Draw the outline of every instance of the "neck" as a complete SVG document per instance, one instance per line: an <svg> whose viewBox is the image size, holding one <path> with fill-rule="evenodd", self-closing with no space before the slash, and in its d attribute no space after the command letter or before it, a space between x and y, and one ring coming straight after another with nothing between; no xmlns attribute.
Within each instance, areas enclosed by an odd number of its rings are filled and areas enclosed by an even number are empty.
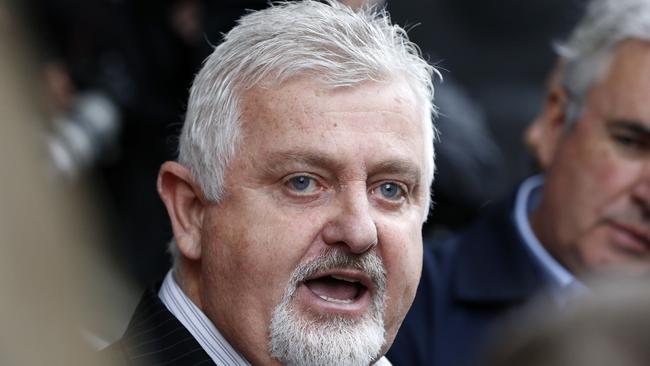
<svg viewBox="0 0 650 366"><path fill-rule="evenodd" d="M539 205L528 217L531 228L534 234L540 243L551 256L565 268L575 276L579 274L577 263L573 257L573 253L567 252L566 247L563 247L558 237L550 234L555 232L558 230L550 225L546 218L551 217L548 212L552 212L552 210L547 210L543 200Z"/></svg>
<svg viewBox="0 0 650 366"><path fill-rule="evenodd" d="M184 258L178 258L174 265L174 278L183 292L199 309L203 310L200 288L200 263L196 261L191 261Z"/></svg>

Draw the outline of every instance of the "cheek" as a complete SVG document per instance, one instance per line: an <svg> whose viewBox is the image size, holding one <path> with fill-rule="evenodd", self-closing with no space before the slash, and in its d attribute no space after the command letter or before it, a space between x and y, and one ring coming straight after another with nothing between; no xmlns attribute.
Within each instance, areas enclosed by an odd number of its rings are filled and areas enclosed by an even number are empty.
<svg viewBox="0 0 650 366"><path fill-rule="evenodd" d="M613 152L608 153L600 153L597 161L592 160L589 166L583 169L583 175L580 179L579 196L583 200L575 204L584 207L583 215L590 218L590 225L598 225L606 218L616 214L621 214L629 211L633 204L631 193L639 173L639 163L623 157L619 156ZM575 219L580 220L580 215Z"/></svg>
<svg viewBox="0 0 650 366"><path fill-rule="evenodd" d="M422 260L422 244L421 225L417 219L416 222L408 225L378 225L378 230L381 234L380 241L382 245L380 249L386 268L388 278L387 293L388 299L385 316L388 328L399 325L409 308L413 300L421 274Z"/></svg>
<svg viewBox="0 0 650 366"><path fill-rule="evenodd" d="M595 207L595 214L602 215L609 205L620 198L635 178L638 167L638 163L622 153L613 143L609 137L603 136L596 127L592 126L590 131L583 131L583 137L569 145L574 146L573 151L569 151L568 160L574 162L570 168L573 173L572 179L577 182L575 194L580 195L584 200L580 203L588 207Z"/></svg>
<svg viewBox="0 0 650 366"><path fill-rule="evenodd" d="M614 190L621 185L621 171L624 170L625 161L618 158L613 151L602 146L597 146L587 150L579 163L584 166L580 170L582 176L583 184L590 188L589 191L593 193L600 192L601 195L606 194Z"/></svg>
<svg viewBox="0 0 650 366"><path fill-rule="evenodd" d="M228 293L239 294L243 297L254 297L256 302L274 306L284 294L290 275L309 250L316 234L319 218L308 214L287 214L268 204L262 199L254 199L238 205L241 209L218 212L214 219L215 224L208 228L207 236L211 237L204 260L205 273L212 271L211 276L215 278L215 286L227 289Z"/></svg>
<svg viewBox="0 0 650 366"><path fill-rule="evenodd" d="M579 260L588 268L596 268L605 264L612 259L612 255L617 253L612 251L608 244L609 240L609 236L606 227L598 227L590 231L584 236L579 239L577 245L579 249Z"/></svg>
<svg viewBox="0 0 650 366"><path fill-rule="evenodd" d="M571 236L578 234L573 231L582 232L590 228L600 219L611 204L619 198L626 184L625 179L626 162L621 159L602 141L594 141L587 139L583 141L568 141L564 150L547 177L547 183L555 198L553 198L556 213L559 220L559 225L565 227L561 231L564 236L569 235L568 231L572 232Z"/></svg>

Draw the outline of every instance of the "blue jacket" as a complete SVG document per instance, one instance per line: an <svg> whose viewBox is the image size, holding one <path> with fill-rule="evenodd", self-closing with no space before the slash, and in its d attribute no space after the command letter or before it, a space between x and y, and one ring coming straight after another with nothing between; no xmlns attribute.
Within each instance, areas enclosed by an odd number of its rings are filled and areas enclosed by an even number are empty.
<svg viewBox="0 0 650 366"><path fill-rule="evenodd" d="M388 354L388 359L396 366L465 366L480 357L481 349L488 339L493 328L502 322L505 316L522 307L544 286L543 275L537 264L524 245L515 226L512 216L514 199L491 207L470 229L443 241L425 243L422 277L415 300Z"/></svg>

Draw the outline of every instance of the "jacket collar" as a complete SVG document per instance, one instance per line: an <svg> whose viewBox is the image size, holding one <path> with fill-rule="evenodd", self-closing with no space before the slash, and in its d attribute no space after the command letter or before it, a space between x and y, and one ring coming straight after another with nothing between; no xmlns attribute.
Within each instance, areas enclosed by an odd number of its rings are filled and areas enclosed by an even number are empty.
<svg viewBox="0 0 650 366"><path fill-rule="evenodd" d="M184 326L167 309L158 297L157 292L158 285L146 291L137 307L134 315L120 343L126 358L133 361L140 365L157 365L164 364L168 366L197 365L215 365L212 360Z"/></svg>
<svg viewBox="0 0 650 366"><path fill-rule="evenodd" d="M488 210L484 216L458 239L456 244L458 252L452 275L452 290L457 300L468 302L498 303L526 301L538 291L543 285L543 275L537 264L528 252L516 228L512 214L514 199L514 194L509 200L496 204Z"/></svg>

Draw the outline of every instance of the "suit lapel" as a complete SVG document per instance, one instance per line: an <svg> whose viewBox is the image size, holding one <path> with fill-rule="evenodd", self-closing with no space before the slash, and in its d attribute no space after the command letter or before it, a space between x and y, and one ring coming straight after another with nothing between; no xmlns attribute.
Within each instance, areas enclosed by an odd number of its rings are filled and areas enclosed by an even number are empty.
<svg viewBox="0 0 650 366"><path fill-rule="evenodd" d="M215 365L212 360L188 331L167 309L158 297L155 289L151 288L143 296L139 304L123 338L119 343L122 352L132 365L193 366L198 365Z"/></svg>

